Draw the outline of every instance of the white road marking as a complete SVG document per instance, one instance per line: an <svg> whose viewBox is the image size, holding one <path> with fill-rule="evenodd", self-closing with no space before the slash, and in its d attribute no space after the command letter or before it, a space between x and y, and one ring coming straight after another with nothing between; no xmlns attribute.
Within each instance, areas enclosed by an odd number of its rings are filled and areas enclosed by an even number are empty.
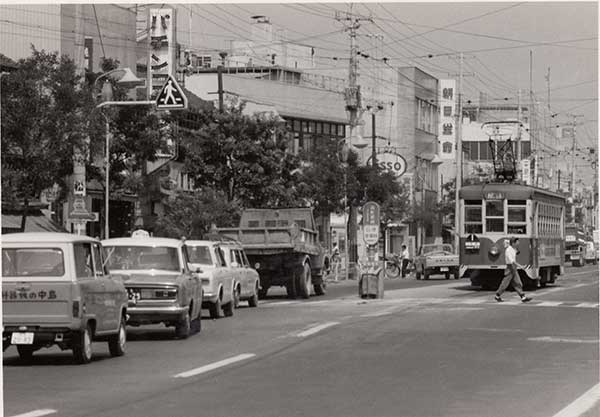
<svg viewBox="0 0 600 417"><path fill-rule="evenodd" d="M600 400L600 383L591 388L578 398L566 407L552 417L577 417L581 416L588 411L597 404Z"/></svg>
<svg viewBox="0 0 600 417"><path fill-rule="evenodd" d="M40 410L36 410L29 412L13 416L11 417L38 417L45 416L51 414L57 413L57 411L52 409L38 409Z"/></svg>
<svg viewBox="0 0 600 417"><path fill-rule="evenodd" d="M538 303L532 305L538 306L549 307L553 307L561 305L564 302L560 301L545 301Z"/></svg>
<svg viewBox="0 0 600 417"><path fill-rule="evenodd" d="M175 375L172 377L179 378L186 378L204 373L238 362L257 356L251 353L247 353L245 354L241 354L233 357L200 367L184 372Z"/></svg>
<svg viewBox="0 0 600 417"><path fill-rule="evenodd" d="M563 278L567 278L571 276L584 275L590 274L594 272L598 272L597 268L596 270L592 270L576 272L572 273L566 273L563 275L559 277Z"/></svg>
<svg viewBox="0 0 600 417"><path fill-rule="evenodd" d="M599 304L597 303L587 302L584 302L577 304L573 307L584 308L598 308Z"/></svg>
<svg viewBox="0 0 600 417"><path fill-rule="evenodd" d="M493 332L524 332L524 330L522 329L511 329L493 328L469 328L466 330L474 331Z"/></svg>
<svg viewBox="0 0 600 417"><path fill-rule="evenodd" d="M484 298L478 298L480 299L476 299L466 300L462 301L461 304L466 304L470 305L475 304L480 304L490 301Z"/></svg>
<svg viewBox="0 0 600 417"><path fill-rule="evenodd" d="M561 337L543 336L541 337L536 337L528 338L529 341L544 342L568 343L584 344L588 343L592 343L597 344L599 339L587 339L567 338Z"/></svg>
<svg viewBox="0 0 600 417"><path fill-rule="evenodd" d="M306 337L314 334L329 327L339 324L339 322L328 322L315 326L297 334L295 335L298 337Z"/></svg>
<svg viewBox="0 0 600 417"><path fill-rule="evenodd" d="M395 306L377 312L364 314L359 317L378 317L387 315L391 315L398 307L399 306Z"/></svg>

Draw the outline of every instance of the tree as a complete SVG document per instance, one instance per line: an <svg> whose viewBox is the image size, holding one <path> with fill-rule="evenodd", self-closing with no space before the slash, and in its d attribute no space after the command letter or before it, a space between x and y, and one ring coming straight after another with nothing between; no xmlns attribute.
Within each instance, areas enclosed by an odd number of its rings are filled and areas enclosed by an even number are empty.
<svg viewBox="0 0 600 417"><path fill-rule="evenodd" d="M207 186L225 194L228 201L237 201L244 207L281 207L298 206L298 202L294 171L300 166L298 157L290 153L287 148L287 133L283 124L272 118L244 115L241 108L232 108L222 113L215 109L192 111L196 120L195 126L181 137L186 172L191 176L197 186Z"/></svg>
<svg viewBox="0 0 600 417"><path fill-rule="evenodd" d="M157 218L154 230L157 236L161 236L177 238L184 236L189 239L203 238L210 230L212 223L222 227L237 226L240 214L240 206L235 202L229 201L223 192L219 192L209 188L205 188L192 192L180 192L169 198L165 206L165 212Z"/></svg>
<svg viewBox="0 0 600 417"><path fill-rule="evenodd" d="M2 77L1 116L2 138L2 197L5 202L23 201L25 207L22 225L24 227L29 201L38 198L43 190L52 186L56 183L65 187L65 178L72 172L74 148L86 149L90 128L90 115L93 109L92 97L77 70L73 61L68 57L33 49L31 56L18 61L16 70Z"/></svg>

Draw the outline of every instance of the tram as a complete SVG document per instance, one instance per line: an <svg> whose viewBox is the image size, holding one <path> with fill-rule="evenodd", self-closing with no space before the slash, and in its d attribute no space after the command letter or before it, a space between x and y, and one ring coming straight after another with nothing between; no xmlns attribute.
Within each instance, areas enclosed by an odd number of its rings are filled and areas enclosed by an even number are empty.
<svg viewBox="0 0 600 417"><path fill-rule="evenodd" d="M504 252L511 237L519 237L519 250L516 261L525 268L518 271L524 285L530 287L544 286L555 281L564 271L565 247L565 211L566 199L562 195L546 190L518 183L505 182L463 186L459 191L460 205L459 215L460 259L460 276L470 278L473 285L480 286L484 289L496 289L502 279L506 264Z"/></svg>

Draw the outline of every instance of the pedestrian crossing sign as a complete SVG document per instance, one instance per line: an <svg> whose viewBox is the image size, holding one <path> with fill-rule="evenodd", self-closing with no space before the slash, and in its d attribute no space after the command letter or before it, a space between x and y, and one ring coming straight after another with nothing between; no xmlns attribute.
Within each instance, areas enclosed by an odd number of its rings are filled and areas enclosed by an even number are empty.
<svg viewBox="0 0 600 417"><path fill-rule="evenodd" d="M183 109L187 108L187 99L182 89L172 75L169 75L165 83L161 89L156 99L156 105L157 109Z"/></svg>

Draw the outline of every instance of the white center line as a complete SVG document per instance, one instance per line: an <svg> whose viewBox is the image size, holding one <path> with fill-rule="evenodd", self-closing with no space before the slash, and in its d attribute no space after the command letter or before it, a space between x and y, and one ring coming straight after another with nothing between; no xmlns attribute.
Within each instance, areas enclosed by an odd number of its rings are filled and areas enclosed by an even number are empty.
<svg viewBox="0 0 600 417"><path fill-rule="evenodd" d="M186 378L204 373L238 362L257 356L251 353L247 353L245 354L241 354L233 357L200 367L184 372L175 375L172 377L179 378Z"/></svg>
<svg viewBox="0 0 600 417"><path fill-rule="evenodd" d="M536 306L553 307L561 305L564 302L558 301L545 301L535 304Z"/></svg>
<svg viewBox="0 0 600 417"><path fill-rule="evenodd" d="M297 337L306 337L316 333L329 327L339 324L339 322L328 322L313 327L306 330L297 334Z"/></svg>
<svg viewBox="0 0 600 417"><path fill-rule="evenodd" d="M38 409L40 410L36 410L29 412L12 416L13 417L38 417L45 416L47 415L56 413L58 411L51 409Z"/></svg>
<svg viewBox="0 0 600 417"><path fill-rule="evenodd" d="M541 337L536 337L528 338L529 341L547 342L568 343L576 343L580 344L591 343L597 344L599 339L583 339L571 338L559 337L543 336Z"/></svg>
<svg viewBox="0 0 600 417"><path fill-rule="evenodd" d="M566 407L552 417L577 417L581 416L597 404L600 400L600 383L590 389Z"/></svg>

